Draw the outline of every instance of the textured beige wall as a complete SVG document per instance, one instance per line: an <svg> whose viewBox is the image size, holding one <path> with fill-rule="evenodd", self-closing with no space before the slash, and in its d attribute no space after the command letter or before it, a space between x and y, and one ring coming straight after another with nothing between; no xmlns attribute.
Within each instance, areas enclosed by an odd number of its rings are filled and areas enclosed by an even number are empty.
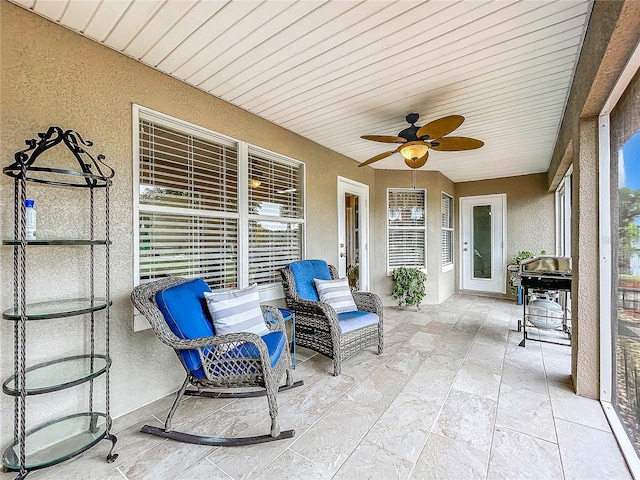
<svg viewBox="0 0 640 480"><path fill-rule="evenodd" d="M158 342L150 331L133 333L129 294L133 285L132 200L132 104L136 103L305 162L307 169L307 255L337 262L337 176L341 175L372 186L375 172L369 168L357 169L357 163L174 79L2 0L0 4L2 61L0 111L2 166L9 164L17 150L24 148L24 140L44 131L51 125L74 129L95 143L96 149L116 171L112 193L112 294L114 301L112 312L112 414L118 416L176 390L183 374L172 351ZM29 282L30 299L38 300L86 294L86 250L77 246L63 249L29 249L29 272L38 272ZM85 231L86 198L81 193L58 188L29 189L29 196L36 199L40 230L50 236L64 236ZM86 329L81 319L73 318L29 324L29 353L31 361L79 353L85 340ZM49 416L51 401L61 413L75 411L76 397L84 398L82 387L30 399L30 417L37 421ZM11 237L13 226L13 189L10 177L0 174L0 237ZM0 247L0 309L5 310L12 305L12 256L10 247ZM11 323L4 321L0 323L0 378L5 379L12 370L13 344ZM0 444L10 438L12 402L8 396L0 394ZM381 273L371 269L372 280ZM377 208L373 204L370 215L374 216Z"/></svg>
<svg viewBox="0 0 640 480"><path fill-rule="evenodd" d="M598 174L598 124L597 117L581 122L580 129L578 154L574 162L572 194L574 210L572 217L572 231L576 233L572 237L572 263L573 269L572 300L572 337L579 340L572 343L572 377L576 393L593 398L599 398L599 330L600 326L599 309L600 294L599 287L599 259Z"/></svg>
<svg viewBox="0 0 640 480"><path fill-rule="evenodd" d="M442 273L441 262L441 192L449 193L452 197L455 193L453 183L438 172L416 171L416 178L415 187L427 189L427 268L426 295L423 301L426 304L436 304L450 296L455 290L455 274L451 272ZM395 301L390 295L393 283L391 277L386 276L387 253L386 248L386 197L388 188L408 188L412 187L413 171L376 170L375 179L375 191L373 201L374 208L378 214L372 221L371 235L378 239L373 246L371 261L372 271L382 272L373 279L372 290L378 292L385 305L396 305Z"/></svg>
<svg viewBox="0 0 640 480"><path fill-rule="evenodd" d="M456 184L456 205L460 205L458 200L462 197L506 193L507 213L506 217L507 245L506 252L508 261L521 250L531 251L536 254L543 250L550 254L555 253L554 194L549 192L546 187L547 178L545 174L536 174L473 182L465 182ZM508 288L507 294L512 296Z"/></svg>

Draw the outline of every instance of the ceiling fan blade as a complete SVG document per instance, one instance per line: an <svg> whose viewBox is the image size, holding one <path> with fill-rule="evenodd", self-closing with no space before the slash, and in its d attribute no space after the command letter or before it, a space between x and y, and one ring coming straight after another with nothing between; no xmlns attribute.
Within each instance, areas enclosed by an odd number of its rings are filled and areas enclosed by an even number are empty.
<svg viewBox="0 0 640 480"><path fill-rule="evenodd" d="M375 141L387 143L405 143L407 140L401 137L393 136L366 135L360 137L364 139Z"/></svg>
<svg viewBox="0 0 640 480"><path fill-rule="evenodd" d="M434 140L433 139L431 149L439 151L457 151L477 149L483 146L484 142L476 139L465 137L445 137ZM439 144L436 147L435 144Z"/></svg>
<svg viewBox="0 0 640 480"><path fill-rule="evenodd" d="M427 151L424 156L419 158L415 160L411 159L405 159L405 163L411 168L416 169L421 167L425 165L429 156L429 152Z"/></svg>
<svg viewBox="0 0 640 480"><path fill-rule="evenodd" d="M416 136L421 139L426 135L430 140L442 137L452 132L460 126L464 121L464 117L459 115L450 115L428 123L423 126L417 131Z"/></svg>
<svg viewBox="0 0 640 480"><path fill-rule="evenodd" d="M358 167L362 167L370 164L383 159L397 152L397 150L392 150L394 151L385 152L377 155L361 163L359 163Z"/></svg>

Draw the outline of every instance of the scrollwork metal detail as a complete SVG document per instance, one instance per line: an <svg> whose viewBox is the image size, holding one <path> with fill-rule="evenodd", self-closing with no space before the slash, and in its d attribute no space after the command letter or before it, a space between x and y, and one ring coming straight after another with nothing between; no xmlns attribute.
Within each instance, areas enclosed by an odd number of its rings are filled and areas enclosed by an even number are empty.
<svg viewBox="0 0 640 480"><path fill-rule="evenodd" d="M68 186L93 188L106 186L114 175L114 170L104 162L106 156L99 154L94 157L85 148L93 146L93 142L86 140L77 132L73 130L64 130L57 126L51 126L47 131L38 133L39 140L32 138L25 141L27 148L16 152L14 156L15 162L3 169L4 173L11 177L39 183ZM61 143L65 145L78 163L79 169L75 170L55 168L35 165L38 158L45 152ZM41 173L52 173L60 175L52 179L50 175L39 177Z"/></svg>

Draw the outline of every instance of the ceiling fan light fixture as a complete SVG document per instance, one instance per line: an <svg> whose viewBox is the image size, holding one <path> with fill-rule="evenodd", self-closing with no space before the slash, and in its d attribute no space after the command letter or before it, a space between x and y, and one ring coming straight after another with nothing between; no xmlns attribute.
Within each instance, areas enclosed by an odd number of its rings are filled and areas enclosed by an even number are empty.
<svg viewBox="0 0 640 480"><path fill-rule="evenodd" d="M428 150L428 145L421 141L417 141L415 142L408 142L401 146L399 151L406 160L414 160L418 159L422 157L426 154Z"/></svg>
<svg viewBox="0 0 640 480"><path fill-rule="evenodd" d="M250 187L255 188L259 188L262 183L260 180L256 179L249 179L249 183Z"/></svg>

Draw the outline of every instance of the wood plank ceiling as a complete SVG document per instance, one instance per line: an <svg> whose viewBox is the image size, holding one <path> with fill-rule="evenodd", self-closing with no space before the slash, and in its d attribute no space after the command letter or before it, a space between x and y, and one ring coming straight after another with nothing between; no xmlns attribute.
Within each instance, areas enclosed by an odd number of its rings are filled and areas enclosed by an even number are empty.
<svg viewBox="0 0 640 480"><path fill-rule="evenodd" d="M452 134L482 139L486 145L478 150L463 152L432 152L424 170L438 170L456 183L547 171L591 9L591 0L527 0L341 1L89 0L10 0L15 3L98 42L264 118L359 162L394 147L360 139L362 134L395 135L407 126L405 115L414 111L422 115L418 125L451 114L463 115L467 121ZM407 169L399 153L371 165L382 169Z"/></svg>

